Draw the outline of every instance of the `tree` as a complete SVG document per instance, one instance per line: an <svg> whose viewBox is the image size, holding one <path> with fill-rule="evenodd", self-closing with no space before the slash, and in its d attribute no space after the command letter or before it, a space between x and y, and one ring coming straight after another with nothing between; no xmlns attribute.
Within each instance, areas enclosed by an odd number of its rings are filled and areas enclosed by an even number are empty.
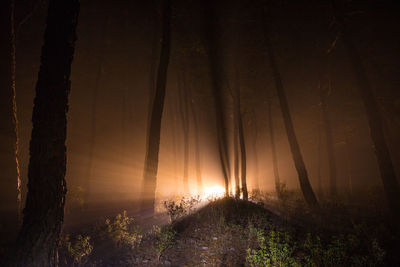
<svg viewBox="0 0 400 267"><path fill-rule="evenodd" d="M155 193L156 189L158 166L158 161L160 141L162 115L163 111L167 79L167 75L170 55L170 32L171 10L171 0L163 0L162 21L162 26L161 47L160 58L158 67L155 91L149 123L146 151L142 187L142 195L141 199L142 203L141 208L152 214L154 211Z"/></svg>
<svg viewBox="0 0 400 267"><path fill-rule="evenodd" d="M68 108L68 97L70 89L70 75L76 37L76 28L79 9L79 0L51 0L49 4L46 29L42 51L41 63L36 90L32 119L33 126L30 145L30 157L28 173L28 191L22 227L18 235L15 254L11 266L57 266L57 247L64 216L65 195L67 190L65 178L66 166L66 130L67 120L66 115Z"/></svg>
<svg viewBox="0 0 400 267"><path fill-rule="evenodd" d="M400 213L400 188L396 176L389 150L385 138L381 113L368 78L359 53L355 46L348 28L345 22L344 16L340 6L337 1L333 0L331 1L335 18L340 31L340 36L345 48L349 60L355 76L358 89L365 108L368 120L370 131L371 140L372 140L379 167L384 189L388 200L389 206L393 213L398 217Z"/></svg>
<svg viewBox="0 0 400 267"><path fill-rule="evenodd" d="M86 190L86 200L85 204L87 205L88 200L91 196L92 192L93 177L94 154L96 145L97 115L99 90L100 88L105 62L104 55L105 53L107 28L109 20L109 17L106 17L103 24L101 31L100 41L98 42L100 46L98 56L97 54L98 62L94 86L93 88L92 105L90 124L89 152L87 170L87 174L86 178L84 182L84 190Z"/></svg>
<svg viewBox="0 0 400 267"><path fill-rule="evenodd" d="M204 0L205 14L204 18L205 22L205 29L207 45L207 52L209 59L211 84L214 97L214 101L216 117L219 157L221 164L224 180L226 197L229 193L229 182L230 172L228 152L227 139L226 123L223 110L223 89L221 76L223 71L222 66L222 61L220 51L220 45L218 41L218 30L216 29L219 25L218 19L215 8L215 2L211 0Z"/></svg>
<svg viewBox="0 0 400 267"><path fill-rule="evenodd" d="M267 54L271 69L281 109L288 139L296 169L297 171L301 189L304 197L308 205L312 208L318 208L318 203L316 197L309 181L308 175L301 152L295 132L286 95L276 59L274 49L271 42L270 37L269 23L270 17L268 13L268 9L264 6L264 35Z"/></svg>
<svg viewBox="0 0 400 267"><path fill-rule="evenodd" d="M18 153L18 130L16 116L15 87L15 44L14 9L14 0L6 0L0 12L0 28L2 33L5 38L1 43L0 50L1 55L0 68L2 76L0 80L0 99L1 123L0 127L1 147L1 166L2 173L0 183L0 187L4 190L0 197L0 215L1 221L6 229L14 228L17 222L18 210L18 202L20 195L19 187L20 183L19 176Z"/></svg>
<svg viewBox="0 0 400 267"><path fill-rule="evenodd" d="M248 195L246 173L247 172L246 163L246 150L244 132L242 115L240 109L240 90L239 85L237 89L238 99L238 107L239 111L238 118L238 124L239 140L241 155L241 187L243 195L243 200L248 200Z"/></svg>
<svg viewBox="0 0 400 267"><path fill-rule="evenodd" d="M320 98L320 104L321 110L322 124L325 134L326 146L327 150L328 160L330 179L330 187L329 185L330 193L330 197L333 198L337 196L337 192L336 161L334 150L333 140L332 133L331 122L328 109L328 98L331 92L330 81L329 82L329 89L322 89L319 84Z"/></svg>
<svg viewBox="0 0 400 267"><path fill-rule="evenodd" d="M278 166L278 162L275 143L274 127L273 123L272 110L271 108L272 104L272 98L270 97L267 101L267 118L268 122L269 138L271 150L271 154L272 160L273 170L275 181L275 187L278 198L282 197L281 196L281 185Z"/></svg>
<svg viewBox="0 0 400 267"><path fill-rule="evenodd" d="M187 89L188 91L186 80L186 74L183 68L178 72L178 79L179 101L179 110L180 112L183 131L183 139L184 153L183 155L184 159L183 166L184 168L183 177L184 193L187 194L190 192L189 187L189 131L190 127L189 122L189 111L188 102Z"/></svg>

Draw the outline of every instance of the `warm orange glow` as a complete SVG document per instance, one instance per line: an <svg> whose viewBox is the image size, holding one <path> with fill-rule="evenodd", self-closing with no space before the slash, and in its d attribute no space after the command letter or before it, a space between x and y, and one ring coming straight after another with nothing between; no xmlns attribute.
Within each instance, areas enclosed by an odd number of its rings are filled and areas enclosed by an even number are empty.
<svg viewBox="0 0 400 267"><path fill-rule="evenodd" d="M224 196L225 194L225 189L223 187L219 186L212 186L210 187L205 187L204 190L204 199L211 198L219 198Z"/></svg>

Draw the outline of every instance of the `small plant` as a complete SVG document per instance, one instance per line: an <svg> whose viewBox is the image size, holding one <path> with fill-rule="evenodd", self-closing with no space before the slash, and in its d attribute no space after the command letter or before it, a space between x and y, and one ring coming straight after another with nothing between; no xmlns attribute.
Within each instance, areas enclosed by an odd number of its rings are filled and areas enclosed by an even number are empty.
<svg viewBox="0 0 400 267"><path fill-rule="evenodd" d="M163 227L155 226L154 226L153 230L156 236L156 242L157 258L159 262L163 252L174 244L174 240L176 232L173 230L171 226L168 225Z"/></svg>
<svg viewBox="0 0 400 267"><path fill-rule="evenodd" d="M71 258L72 260L72 265L74 266L75 265L79 266L85 263L86 263L88 257L91 253L94 247L90 244L89 239L90 241L90 236L86 236L78 235L72 242L69 234L66 234L61 237L60 241L61 249L65 251L66 252L63 253L68 255L64 255L66 263L67 265L67 258Z"/></svg>
<svg viewBox="0 0 400 267"><path fill-rule="evenodd" d="M141 242L142 236L137 228L133 226L134 219L128 216L126 211L123 211L123 213L117 215L113 221L106 219L105 223L107 227L106 229L107 235L114 243L118 247L127 247L132 249Z"/></svg>
<svg viewBox="0 0 400 267"><path fill-rule="evenodd" d="M264 230L252 227L250 229L250 236L255 236L259 247L259 249L247 249L247 260L250 266L300 266L300 263L293 257L293 253L295 246L291 241L288 233L283 233L276 231L270 231L268 235L265 234Z"/></svg>
<svg viewBox="0 0 400 267"><path fill-rule="evenodd" d="M197 197L193 197L189 198L182 197L179 203L176 202L172 200L173 201L164 201L164 207L167 211L168 214L170 218L170 221L173 222L180 218L193 212L195 208L201 201L200 197L198 195Z"/></svg>

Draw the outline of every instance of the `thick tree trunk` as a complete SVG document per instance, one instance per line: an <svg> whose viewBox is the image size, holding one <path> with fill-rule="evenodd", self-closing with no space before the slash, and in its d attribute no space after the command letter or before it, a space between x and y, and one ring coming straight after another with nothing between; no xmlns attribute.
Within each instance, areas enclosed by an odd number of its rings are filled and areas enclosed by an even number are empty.
<svg viewBox="0 0 400 267"><path fill-rule="evenodd" d="M144 168L141 199L142 203L141 207L143 211L146 211L152 214L154 211L155 195L157 179L158 163L162 117L167 80L167 76L170 54L170 36L171 0L163 0L162 23L162 29L161 48L160 59L157 73L156 90L152 107L148 131L148 136Z"/></svg>
<svg viewBox="0 0 400 267"><path fill-rule="evenodd" d="M400 190L393 165L384 135L382 118L379 108L362 62L362 60L356 48L353 43L350 32L348 30L339 7L335 0L331 0L335 16L341 31L341 37L348 56L349 60L354 72L359 92L365 107L369 124L371 138L377 159L384 189L388 200L389 206L393 213L398 217L400 217Z"/></svg>
<svg viewBox="0 0 400 267"><path fill-rule="evenodd" d="M0 80L0 114L1 118L0 131L0 167L1 171L0 186L2 189L2 194L0 194L0 221L4 228L2 230L10 231L17 225L18 207L18 197L19 179L17 149L16 128L17 124L14 116L16 115L15 105L15 47L14 22L13 16L14 10L14 0L7 0L2 5L0 16L0 27L2 35L5 37L0 43L0 51L1 55L0 66L0 72L2 76Z"/></svg>
<svg viewBox="0 0 400 267"><path fill-rule="evenodd" d="M179 105L182 125L183 131L183 141L184 151L183 155L184 159L183 164L184 169L183 174L183 178L184 194L190 194L189 185L189 129L188 105L187 92L188 88L187 88L185 72L183 69L178 76L179 101Z"/></svg>
<svg viewBox="0 0 400 267"><path fill-rule="evenodd" d="M33 126L30 147L30 159L28 173L28 191L22 227L18 236L16 250L12 266L57 266L57 247L64 216L64 208L66 189L65 173L66 169L66 148L65 144L67 119L66 115L68 108L68 97L70 89L70 74L76 36L76 29L79 7L79 0L66 0L60 1L51 0L49 4L48 15L41 60L41 65L36 90L32 119Z"/></svg>
<svg viewBox="0 0 400 267"><path fill-rule="evenodd" d="M215 2L211 0L205 0L205 14L204 18L206 27L205 29L210 67L210 76L212 85L212 89L215 100L215 106L219 155L225 184L225 195L229 196L229 184L230 172L228 151L226 123L223 110L223 89L221 76L223 69L220 49L218 39L219 32L216 29L219 25L215 9Z"/></svg>
<svg viewBox="0 0 400 267"><path fill-rule="evenodd" d="M297 139L291 117L287 100L286 94L284 90L282 81L278 66L276 61L275 54L273 47L270 40L269 23L268 25L269 16L268 12L265 12L264 17L264 26L265 42L267 50L269 62L271 67L276 89L280 104L287 135L293 158L298 175L301 190L308 205L312 208L318 208L318 203L312 188L309 180L307 171L304 162Z"/></svg>
<svg viewBox="0 0 400 267"><path fill-rule="evenodd" d="M328 157L328 161L330 177L330 183L329 187L330 191L330 197L333 198L337 197L337 185L336 157L335 159L333 140L332 133L331 122L328 110L327 101L329 91L325 90L320 90L320 101L322 120L323 128L325 133L327 153Z"/></svg>
<svg viewBox="0 0 400 267"><path fill-rule="evenodd" d="M268 125L270 145L271 149L271 153L273 169L275 183L275 187L278 198L282 197L281 196L281 185L278 166L278 162L275 143L274 129L273 125L272 112L271 108L272 104L272 99L268 99L267 104L267 113Z"/></svg>

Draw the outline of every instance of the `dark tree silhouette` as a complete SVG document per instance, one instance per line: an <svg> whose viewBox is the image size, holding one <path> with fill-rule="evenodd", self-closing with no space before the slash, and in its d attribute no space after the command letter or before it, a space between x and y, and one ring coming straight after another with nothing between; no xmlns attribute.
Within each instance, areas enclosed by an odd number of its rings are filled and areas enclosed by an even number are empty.
<svg viewBox="0 0 400 267"><path fill-rule="evenodd" d="M389 150L386 141L383 128L383 123L381 113L371 85L362 62L361 56L355 46L345 21L342 8L338 1L333 0L331 1L335 18L340 31L340 36L345 48L349 60L355 76L360 95L366 111L369 125L371 139L373 143L385 192L387 197L390 208L396 217L400 217L400 188L396 176Z"/></svg>
<svg viewBox="0 0 400 267"><path fill-rule="evenodd" d="M142 204L141 206L142 210L152 213L154 212L155 193L156 189L158 166L158 161L160 141L161 127L162 117L167 79L167 75L170 56L170 31L171 9L171 0L164 0L162 9L162 26L161 49L160 57L157 74L155 93L149 123L146 151L142 187Z"/></svg>
<svg viewBox="0 0 400 267"><path fill-rule="evenodd" d="M58 241L64 217L64 209L66 189L65 173L66 169L66 128L67 122L66 115L68 108L68 99L70 88L70 74L76 36L76 28L79 9L79 0L51 0L49 4L46 29L42 51L41 63L36 90L32 119L33 126L30 145L30 157L28 175L28 191L22 227L19 234L12 266L57 266L57 251Z"/></svg>
<svg viewBox="0 0 400 267"><path fill-rule="evenodd" d="M319 84L320 98L320 102L322 121L322 125L324 130L327 150L330 179L329 191L330 189L330 197L333 198L337 196L337 192L336 161L334 150L333 140L332 133L331 122L328 109L328 103L327 105L329 95L331 92L330 87L330 83L328 89L322 89Z"/></svg>
<svg viewBox="0 0 400 267"><path fill-rule="evenodd" d="M104 25L102 26L100 39L98 43L99 43L99 48L97 56L98 58L98 63L96 73L95 81L93 89L92 104L90 124L89 152L87 170L87 174L86 178L84 182L84 189L86 192L86 198L85 205L88 205L88 200L92 194L94 155L96 143L97 119L98 100L101 82L104 69L104 65L105 61L104 57L106 45L106 40L107 28L109 20L109 17L106 17L104 21Z"/></svg>
<svg viewBox="0 0 400 267"><path fill-rule="evenodd" d="M275 187L278 198L282 197L281 196L281 185L278 166L278 162L276 150L275 141L274 127L272 113L272 97L270 97L267 101L267 117L268 123L269 137L271 152L272 161L275 184Z"/></svg>
<svg viewBox="0 0 400 267"><path fill-rule="evenodd" d="M4 190L0 195L0 220L6 229L14 228L17 222L18 210L18 168L16 168L16 163L18 164L17 152L16 132L15 107L15 45L14 22L14 0L6 0L2 5L0 16L0 30L4 38L0 44L0 54L1 52L0 69L1 76L0 83L0 113L1 117L0 132L0 146L1 150L0 159L0 167L2 171L0 182L0 187Z"/></svg>
<svg viewBox="0 0 400 267"><path fill-rule="evenodd" d="M308 205L312 208L318 208L318 203L313 190L309 181L308 175L300 149L295 132L287 100L275 55L274 49L271 42L270 36L269 23L270 17L268 7L264 7L264 15L263 13L265 43L269 61L271 68L275 84L275 86L279 100L287 135L293 158L298 175L301 190Z"/></svg>
<svg viewBox="0 0 400 267"><path fill-rule="evenodd" d="M210 76L212 85L212 89L215 100L214 99L215 106L217 129L219 155L225 184L225 193L228 197L229 191L229 182L230 172L228 151L227 140L226 123L223 110L223 89L221 76L223 71L221 55L218 32L219 23L215 8L218 8L213 0L205 0L204 3L205 14L204 18L205 22L205 29L208 54L210 66Z"/></svg>
<svg viewBox="0 0 400 267"><path fill-rule="evenodd" d="M195 168L196 172L197 192L198 194L202 195L203 191L202 173L201 168L202 168L201 163L200 139L199 128L199 120L197 112L196 113L195 101L193 97L192 87L188 84L188 91L187 89L188 95L188 100L191 102L190 107L192 118L194 130L195 152L195 162L196 166Z"/></svg>
<svg viewBox="0 0 400 267"><path fill-rule="evenodd" d="M178 79L179 101L179 111L181 118L183 133L183 145L184 149L183 158L184 156L183 166L184 170L183 175L183 179L184 193L187 194L190 192L189 185L189 131L190 127L189 122L189 111L188 100L187 89L186 74L183 68L178 72Z"/></svg>
<svg viewBox="0 0 400 267"><path fill-rule="evenodd" d="M237 89L238 99L238 106L239 110L238 123L239 141L240 147L241 154L240 152L241 158L241 188L244 200L248 200L247 180L246 177L247 171L246 154L246 150L244 132L243 121L242 114L240 110L240 88Z"/></svg>

